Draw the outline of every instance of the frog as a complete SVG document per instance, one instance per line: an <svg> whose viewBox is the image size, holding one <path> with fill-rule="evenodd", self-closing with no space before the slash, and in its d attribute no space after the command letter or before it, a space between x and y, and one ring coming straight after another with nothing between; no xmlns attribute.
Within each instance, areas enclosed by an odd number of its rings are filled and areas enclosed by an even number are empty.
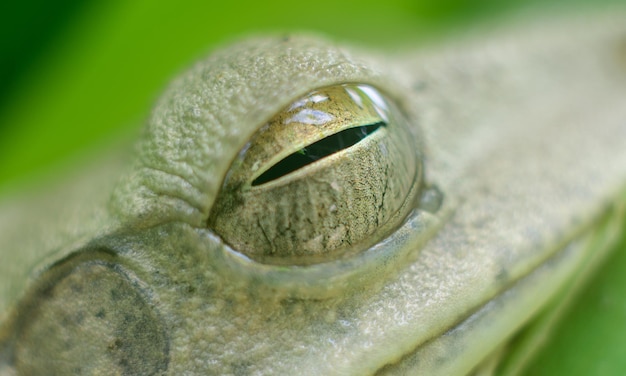
<svg viewBox="0 0 626 376"><path fill-rule="evenodd" d="M587 17L510 25L494 33L395 56L343 45L315 35L272 35L244 40L213 52L175 79L157 102L135 147L124 143L68 179L1 205L0 366L1 375L44 374L325 374L332 375L459 374L513 374L519 372L566 305L603 260L625 227L626 195L626 29L618 16L603 15L591 22Z"/></svg>

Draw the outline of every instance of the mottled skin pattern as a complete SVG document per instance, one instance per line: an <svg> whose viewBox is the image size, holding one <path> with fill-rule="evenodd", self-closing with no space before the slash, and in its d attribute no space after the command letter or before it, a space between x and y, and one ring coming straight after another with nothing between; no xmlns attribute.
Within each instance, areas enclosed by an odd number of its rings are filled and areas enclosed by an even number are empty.
<svg viewBox="0 0 626 376"><path fill-rule="evenodd" d="M600 256L623 219L626 178L626 67L622 56L626 29L618 16L588 24L584 21L554 22L519 27L485 38L404 56L373 56L310 37L271 37L245 41L214 53L174 81L157 103L131 160L116 152L66 183L47 186L45 194L29 195L5 203L0 210L0 320L0 374L150 374L335 374L464 374L474 369ZM299 267L264 265L237 255L207 225L209 215L233 160L259 128L292 102L315 89L344 83L364 83L378 88L406 114L413 137L423 143L424 186L418 206L396 230L378 244L348 258ZM444 195L441 207L429 203L438 191Z"/></svg>

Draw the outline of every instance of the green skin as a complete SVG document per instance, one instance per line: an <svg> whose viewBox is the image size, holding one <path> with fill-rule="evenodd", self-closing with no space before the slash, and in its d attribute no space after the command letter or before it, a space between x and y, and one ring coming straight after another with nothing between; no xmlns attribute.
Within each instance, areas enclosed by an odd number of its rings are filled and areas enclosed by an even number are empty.
<svg viewBox="0 0 626 376"><path fill-rule="evenodd" d="M604 254L623 227L626 185L626 31L618 16L589 25L578 20L518 27L488 38L398 57L365 54L309 37L254 39L215 52L172 83L156 106L134 156L114 151L65 183L45 187L46 192L11 199L0 206L0 374L288 374L296 370L302 374L465 374L472 370L509 372L517 370L536 334L550 325L560 307ZM416 143L416 151L425 172L414 184L417 199L399 208L399 222L383 235L357 242L368 245L339 259L297 266L265 264L242 256L225 245L207 225L214 204L233 161L258 129L296 100L317 89L344 83L364 83L380 89L405 115ZM513 352L503 351L508 339L532 322ZM342 156L350 158L353 149L344 149ZM444 196L440 207L437 202L438 191Z"/></svg>

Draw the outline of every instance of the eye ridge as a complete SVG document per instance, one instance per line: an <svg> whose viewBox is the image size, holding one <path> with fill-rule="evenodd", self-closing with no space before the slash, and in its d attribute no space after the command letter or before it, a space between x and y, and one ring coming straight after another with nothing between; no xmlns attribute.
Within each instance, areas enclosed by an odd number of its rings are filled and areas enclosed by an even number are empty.
<svg viewBox="0 0 626 376"><path fill-rule="evenodd" d="M387 126L387 122L381 122L349 128L341 131L317 141L287 156L275 164L251 182L252 187L258 186L280 178L290 173L326 157L348 148L356 144L373 133L381 127Z"/></svg>

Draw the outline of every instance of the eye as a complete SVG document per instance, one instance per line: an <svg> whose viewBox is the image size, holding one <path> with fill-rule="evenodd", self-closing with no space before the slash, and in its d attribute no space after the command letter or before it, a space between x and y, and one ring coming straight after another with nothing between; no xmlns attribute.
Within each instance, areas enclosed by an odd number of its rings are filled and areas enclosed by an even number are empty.
<svg viewBox="0 0 626 376"><path fill-rule="evenodd" d="M318 89L293 102L262 126L234 160L212 209L208 224L230 247L252 259L265 264L290 265L309 265L345 258L358 253L383 239L401 224L414 207L421 180L421 154L412 138L404 117L397 107L370 85L345 84Z"/></svg>
<svg viewBox="0 0 626 376"><path fill-rule="evenodd" d="M315 142L291 154L271 167L252 182L252 186L260 185L279 178L307 165L332 154L352 146L382 126L386 126L385 122L381 122L369 125L365 125L344 130Z"/></svg>

